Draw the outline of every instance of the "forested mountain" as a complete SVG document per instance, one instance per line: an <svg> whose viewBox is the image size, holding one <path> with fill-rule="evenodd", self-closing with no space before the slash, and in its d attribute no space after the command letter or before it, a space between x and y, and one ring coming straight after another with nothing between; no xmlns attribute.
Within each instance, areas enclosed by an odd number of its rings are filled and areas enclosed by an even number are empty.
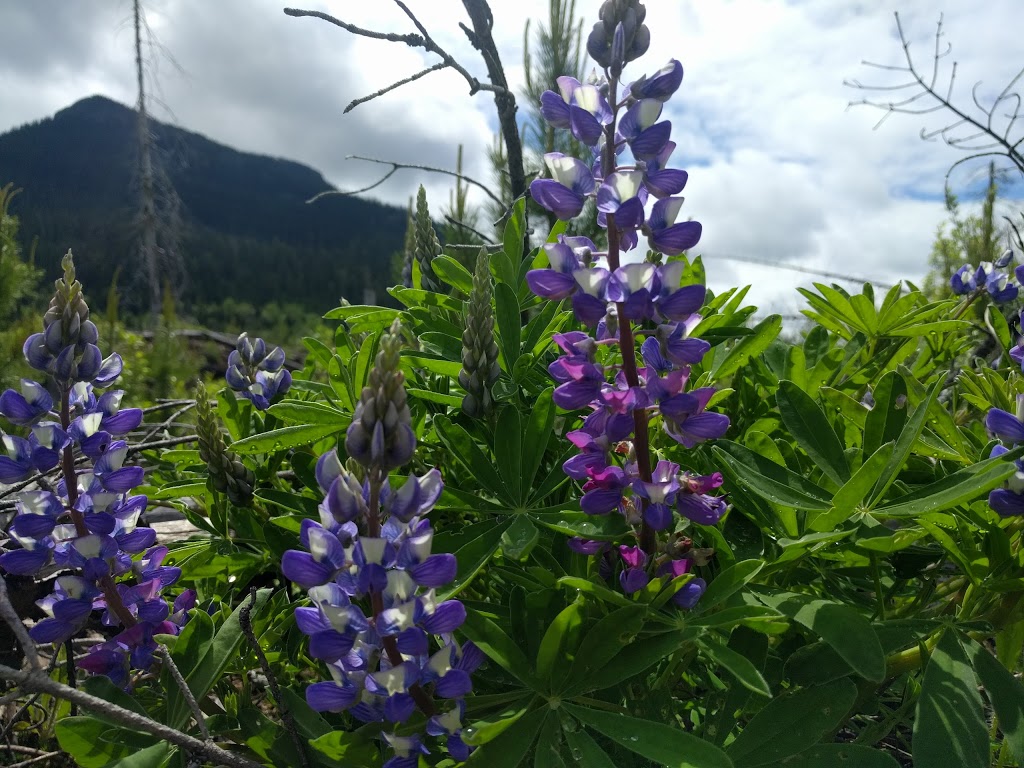
<svg viewBox="0 0 1024 768"><path fill-rule="evenodd" d="M331 196L309 206L305 201L330 186L319 173L299 163L236 151L197 134L154 121L151 125L162 168L181 201L181 252L184 263L184 280L174 279L184 308L216 305L227 299L259 306L272 301L297 304L318 314L336 305L341 295L359 304L365 287L373 288L380 301L389 282L391 253L401 248L407 219L405 210L351 197ZM99 306L118 266L122 305L143 309L146 300L136 248L137 234L136 112L102 96L86 98L48 118L0 135L0 184L11 182L23 189L10 211L20 217L23 239L39 238L35 262L54 277L61 254L72 247L80 276Z"/></svg>

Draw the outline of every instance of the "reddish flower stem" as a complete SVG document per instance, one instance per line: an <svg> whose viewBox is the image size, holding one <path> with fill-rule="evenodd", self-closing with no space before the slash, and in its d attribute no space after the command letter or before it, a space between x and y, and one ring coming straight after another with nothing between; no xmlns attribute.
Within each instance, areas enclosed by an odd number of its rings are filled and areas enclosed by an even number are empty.
<svg viewBox="0 0 1024 768"><path fill-rule="evenodd" d="M639 378L636 360L635 339L631 322L624 314L624 303L616 303L619 322L619 346L623 361L623 369L629 387L639 387ZM633 410L634 428L633 445L640 477L645 482L651 482L652 476L648 424L648 416L645 409L639 408ZM613 109L613 119L605 128L605 144L602 156L602 175L605 179L615 171L615 136L618 110L617 97L617 78L609 78L609 101ZM614 214L607 214L608 258L608 270L613 272L620 267L620 240ZM649 555L654 555L656 548L655 531L643 520L639 540L640 548ZM645 499L637 497L640 503L641 514L648 503Z"/></svg>

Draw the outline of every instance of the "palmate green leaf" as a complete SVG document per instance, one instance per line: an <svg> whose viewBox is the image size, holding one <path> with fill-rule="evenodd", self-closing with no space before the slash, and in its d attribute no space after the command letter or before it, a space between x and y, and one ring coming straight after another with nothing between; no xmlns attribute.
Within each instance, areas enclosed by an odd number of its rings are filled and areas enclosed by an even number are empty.
<svg viewBox="0 0 1024 768"><path fill-rule="evenodd" d="M477 645L486 656L525 685L536 690L538 686L533 672L533 668L526 656L516 643L494 622L475 611L469 611L461 631Z"/></svg>
<svg viewBox="0 0 1024 768"><path fill-rule="evenodd" d="M887 505L873 510L874 515L888 517L915 517L930 512L949 510L959 505L978 498L1000 485L1017 470L1013 461L1024 454L1024 446L1013 449L1005 454L987 459L953 473L942 479L912 493L894 500Z"/></svg>
<svg viewBox="0 0 1024 768"><path fill-rule="evenodd" d="M850 469L844 453L844 448L836 433L816 402L793 382L782 380L775 397L784 424L797 443L834 483L841 486L850 479Z"/></svg>
<svg viewBox="0 0 1024 768"><path fill-rule="evenodd" d="M917 705L913 729L912 750L915 768L989 768L989 742L983 711L983 704L976 675L954 631L948 630L943 635L928 661Z"/></svg>
<svg viewBox="0 0 1024 768"><path fill-rule="evenodd" d="M759 670L749 659L716 640L712 635L705 635L697 640L697 644L707 658L712 662L724 668L744 687L751 691L767 698L771 697L771 689Z"/></svg>
<svg viewBox="0 0 1024 768"><path fill-rule="evenodd" d="M594 516L581 512L567 511L531 513L531 519L550 529L569 536L576 536L596 540L611 541L617 539L629 530L622 515ZM562 472L561 467L556 467L557 472Z"/></svg>
<svg viewBox="0 0 1024 768"><path fill-rule="evenodd" d="M647 610L643 605L629 605L610 612L588 629L577 651L568 675L566 693L567 697L573 695L582 687L586 687L591 676L600 674L604 667L632 641L641 626L642 619Z"/></svg>
<svg viewBox="0 0 1024 768"><path fill-rule="evenodd" d="M563 726L563 733L576 765L588 768L619 768L612 759L585 730L577 728L570 730L569 726Z"/></svg>
<svg viewBox="0 0 1024 768"><path fill-rule="evenodd" d="M712 453L733 470L740 482L752 491L772 503L804 510L826 510L830 508L832 495L827 491L768 459L758 455L738 444L727 440L718 440L712 448Z"/></svg>
<svg viewBox="0 0 1024 768"><path fill-rule="evenodd" d="M515 267L524 259L525 235L525 197L517 200L513 205L511 213L505 225L503 233L503 253ZM514 283L507 281L510 286L515 287Z"/></svg>
<svg viewBox="0 0 1024 768"><path fill-rule="evenodd" d="M523 762L537 737L540 728L550 709L545 707L530 711L490 742L474 750L466 764L470 768L515 768Z"/></svg>
<svg viewBox="0 0 1024 768"><path fill-rule="evenodd" d="M555 710L549 710L540 731L534 753L534 768L564 768L565 762L561 755L562 731L559 715Z"/></svg>
<svg viewBox="0 0 1024 768"><path fill-rule="evenodd" d="M969 637L961 635L960 640L973 666L998 719L999 726L1014 756L1020 762L1024 755L1024 685L994 656L983 646Z"/></svg>
<svg viewBox="0 0 1024 768"><path fill-rule="evenodd" d="M493 740L524 716L528 710L529 701L521 698L497 714L483 720L479 719L473 719L472 724L464 728L462 736L464 741L470 746L480 746Z"/></svg>
<svg viewBox="0 0 1024 768"><path fill-rule="evenodd" d="M528 515L520 513L514 515L511 525L507 527L501 537L501 545L504 556L512 561L520 561L526 558L534 548L539 540L540 534L537 528L531 521Z"/></svg>
<svg viewBox="0 0 1024 768"><path fill-rule="evenodd" d="M853 744L820 744L785 760L785 768L836 768L841 765L850 768L900 768L900 764L890 755L884 752L870 747Z"/></svg>
<svg viewBox="0 0 1024 768"><path fill-rule="evenodd" d="M885 678L886 662L881 645L869 622L854 609L848 606L795 593L783 592L775 594L764 594L757 596L764 604L781 612L812 631L836 650L839 654L858 674L871 681L880 682Z"/></svg>
<svg viewBox="0 0 1024 768"><path fill-rule="evenodd" d="M725 751L739 768L776 764L811 747L845 719L856 698L857 690L852 681L844 678L825 685L807 688L777 697L757 713Z"/></svg>
<svg viewBox="0 0 1024 768"><path fill-rule="evenodd" d="M286 422L297 422L303 424L316 424L333 425L340 431L346 429L351 421L351 415L333 407L321 403L292 400L285 400L270 407L268 413Z"/></svg>
<svg viewBox="0 0 1024 768"><path fill-rule="evenodd" d="M698 604L698 616L724 602L748 583L760 572L764 565L762 560L751 559L738 562L725 569L711 581Z"/></svg>
<svg viewBox="0 0 1024 768"><path fill-rule="evenodd" d="M522 434L522 461L520 491L520 498L529 498L532 494L536 477L542 463L554 425L556 410L552 397L553 388L548 388L542 392L532 404L525 430Z"/></svg>
<svg viewBox="0 0 1024 768"><path fill-rule="evenodd" d="M550 686L551 690L555 690L557 680L563 679L568 669L565 656L575 650L584 620L583 602L577 601L572 603L560 612L546 630L539 647L536 662L536 673L538 680L545 682Z"/></svg>
<svg viewBox="0 0 1024 768"><path fill-rule="evenodd" d="M644 758L672 768L733 768L733 763L725 753L717 747L677 727L600 710L586 708L565 702L563 708L582 723Z"/></svg>
<svg viewBox="0 0 1024 768"><path fill-rule="evenodd" d="M495 461L506 488L510 489L517 505L524 500L521 488L523 468L523 435L518 408L512 405L507 405L502 408L499 414L494 436L494 445Z"/></svg>
<svg viewBox="0 0 1024 768"><path fill-rule="evenodd" d="M502 541L505 530L512 523L511 519L496 521L489 521L464 527L441 531L433 538L433 552L438 553L453 553L457 561L457 577L443 592L439 593L439 600L451 599L468 586L473 579L494 555Z"/></svg>
<svg viewBox="0 0 1024 768"><path fill-rule="evenodd" d="M416 388L406 387L406 392L408 396L422 401L435 403L457 409L461 407L463 398L460 396L447 394Z"/></svg>
<svg viewBox="0 0 1024 768"><path fill-rule="evenodd" d="M604 585L581 577L566 576L559 579L557 583L561 586L570 589L574 589L585 594L591 595L600 601L626 608L635 608L636 604L621 593L613 590Z"/></svg>
<svg viewBox="0 0 1024 768"><path fill-rule="evenodd" d="M442 254L431 260L431 268L439 279L467 295L471 294L473 277L471 273L460 263L455 259L447 255Z"/></svg>
<svg viewBox="0 0 1024 768"><path fill-rule="evenodd" d="M188 672L181 670L190 689L197 700L203 700L215 684L222 679L224 671L232 661L238 659L238 650L244 638L239 621L241 604L227 619ZM187 702L175 687L167 687L167 724L178 729L184 727L191 715ZM257 592L251 614L258 614L269 598L272 589L262 589ZM194 615L185 629L196 619ZM180 641L174 651L179 652ZM249 605L247 600L243 605Z"/></svg>
<svg viewBox="0 0 1024 768"><path fill-rule="evenodd" d="M423 353L405 353L401 357L403 371L408 375L412 373L417 369L422 369L456 380L462 368L461 362Z"/></svg>
<svg viewBox="0 0 1024 768"><path fill-rule="evenodd" d="M894 450L894 443L888 442L877 449L857 470L848 482L837 491L833 500L833 508L826 513L808 519L808 528L813 531L822 532L832 530L846 521L860 508L890 461Z"/></svg>
<svg viewBox="0 0 1024 768"><path fill-rule="evenodd" d="M59 747L74 758L75 764L84 768L104 768L108 766L120 765L134 753L144 750L153 745L156 737L119 727L114 727L92 716L75 716L62 718L56 721L55 731Z"/></svg>
<svg viewBox="0 0 1024 768"><path fill-rule="evenodd" d="M873 391L875 405L868 413L865 420L864 439L863 449L866 456L874 453L884 443L897 440L902 432L908 417L907 388L905 380L895 371L888 371L878 382Z"/></svg>
<svg viewBox="0 0 1024 768"><path fill-rule="evenodd" d="M753 334L745 337L736 343L729 352L713 370L713 375L716 380L721 380L733 374L749 361L751 357L761 354L778 335L782 327L782 319L780 315L770 315L754 327Z"/></svg>
<svg viewBox="0 0 1024 768"><path fill-rule="evenodd" d="M613 687L624 681L644 672L665 659L688 643L689 639L683 632L671 631L633 641L609 662L603 675L596 676L587 683L585 688L573 687L582 694L592 690L602 690Z"/></svg>
<svg viewBox="0 0 1024 768"><path fill-rule="evenodd" d="M483 487L506 503L515 506L515 497L506 486L491 461L468 432L461 426L440 415L434 418L434 428L441 440L454 456L473 476Z"/></svg>
<svg viewBox="0 0 1024 768"><path fill-rule="evenodd" d="M312 424L291 425L252 435L237 441L231 444L231 450L240 454L270 453L300 446L313 444L325 438L334 436L344 430L338 423Z"/></svg>
<svg viewBox="0 0 1024 768"><path fill-rule="evenodd" d="M434 307L456 313L462 313L464 302L448 296L421 289L408 288L401 286L395 286L388 289L388 293L407 307Z"/></svg>
<svg viewBox="0 0 1024 768"><path fill-rule="evenodd" d="M521 342L521 331L520 308L518 300L512 287L503 283L499 283L494 286L494 291L496 314L496 323L499 336L499 348L504 364L502 369L511 374L519 357Z"/></svg>
<svg viewBox="0 0 1024 768"><path fill-rule="evenodd" d="M937 380L924 396L923 400L914 411L903 427L896 441L892 455L879 477L868 499L868 508L873 508L884 496L904 466L917 441L926 422L929 411L937 395L940 385Z"/></svg>

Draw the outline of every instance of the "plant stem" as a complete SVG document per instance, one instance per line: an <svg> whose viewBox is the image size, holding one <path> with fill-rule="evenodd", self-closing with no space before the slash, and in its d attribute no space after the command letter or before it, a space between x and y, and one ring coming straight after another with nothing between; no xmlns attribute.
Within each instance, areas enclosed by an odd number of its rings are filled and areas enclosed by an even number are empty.
<svg viewBox="0 0 1024 768"><path fill-rule="evenodd" d="M639 379L636 361L635 339L631 322L625 315L625 305L617 302L616 307L619 320L619 345L623 363L623 370L629 387L639 387ZM633 411L634 435L633 445L640 477L645 482L650 482L652 478L647 409L638 408ZM613 118L605 129L605 144L602 157L602 174L605 179L615 170L615 137L618 107L617 102L617 79L612 76L609 80L609 99L613 107ZM607 214L608 256L608 270L613 272L620 267L620 238L614 214ZM656 548L656 539L654 531L646 521L642 522L639 543L645 554L654 555ZM642 513L647 504L647 500L639 499Z"/></svg>

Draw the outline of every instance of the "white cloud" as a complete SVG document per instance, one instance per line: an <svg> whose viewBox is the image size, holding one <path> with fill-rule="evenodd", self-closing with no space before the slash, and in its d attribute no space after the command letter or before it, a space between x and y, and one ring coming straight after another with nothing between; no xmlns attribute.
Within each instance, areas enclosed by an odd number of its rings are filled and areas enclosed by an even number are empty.
<svg viewBox="0 0 1024 768"><path fill-rule="evenodd" d="M896 115L877 131L871 129L882 113L868 107L846 108L864 94L842 86L845 78L892 85L900 74L864 68L861 59L901 65L902 57L890 8L874 0L684 0L647 0L653 49L629 75L655 69L671 56L681 59L687 72L682 89L666 110L675 127L676 161L690 170L686 211L704 224L703 251L713 288L734 281L754 283L750 298L764 309L795 310L794 285L812 282L807 275L726 261L733 254L889 281L922 278L936 225L946 217L938 198L947 168L962 155L941 145L920 142L920 127L941 127L945 114L917 117ZM278 2L151 2L149 13L154 33L180 64L184 75L164 63L159 67L160 92L181 125L238 148L298 160L319 169L329 181L346 190L366 186L383 169L344 158L352 153L453 168L458 143L466 145L466 173L489 180L486 153L497 127L491 94L468 95L468 85L453 71L436 73L343 115L346 104L437 61L433 55L386 42L356 38L320 20L287 18ZM56 0L36 0L31 5L7 3L0 10L0 130L49 114L96 91L129 103L135 100L130 28L124 27L129 5L83 0L69 6ZM903 0L901 13L918 65L928 69L937 14L944 11L946 36L960 65L956 98L968 100L975 80L987 82L980 92L989 99L1021 66L1016 37L1023 19L1016 0L968 4L954 0ZM408 0L437 41L483 80L487 69L457 24L467 20L460 0ZM547 0L493 0L495 37L512 86L521 87L523 18L547 19ZM330 0L311 4L361 27L400 32L416 31L395 3ZM450 184L445 177L405 171L369 194L400 205L424 182L436 211L447 201ZM593 23L599 3L580 0L577 8Z"/></svg>

